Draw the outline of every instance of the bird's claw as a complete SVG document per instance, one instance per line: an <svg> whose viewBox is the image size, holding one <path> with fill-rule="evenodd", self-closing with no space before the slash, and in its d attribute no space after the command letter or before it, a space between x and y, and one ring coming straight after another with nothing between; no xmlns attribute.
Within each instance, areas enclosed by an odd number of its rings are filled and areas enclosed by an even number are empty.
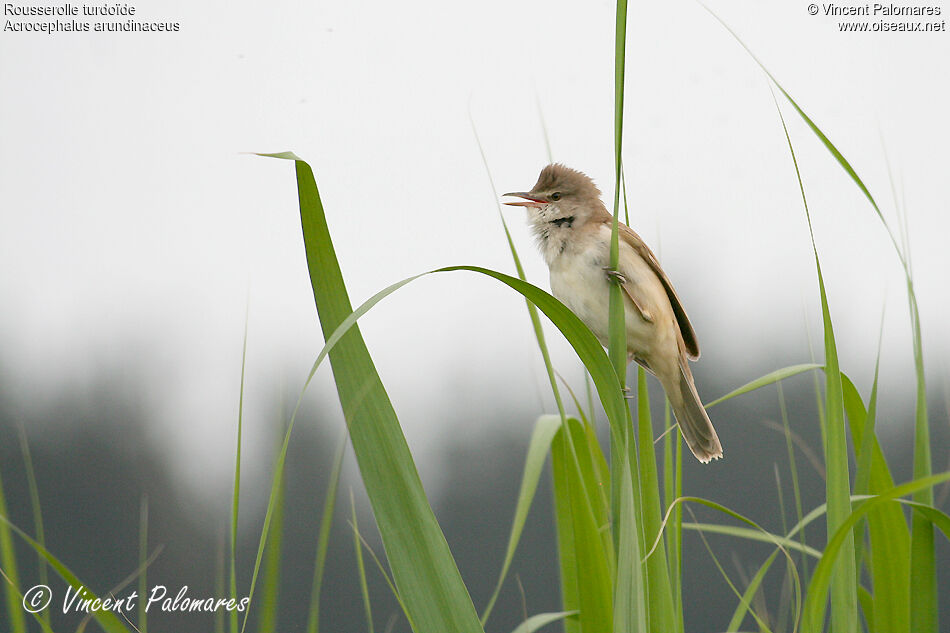
<svg viewBox="0 0 950 633"><path fill-rule="evenodd" d="M624 386L622 389L623 394L623 398L627 400L631 400L635 399L635 395L632 390L629 386Z"/></svg>
<svg viewBox="0 0 950 633"><path fill-rule="evenodd" d="M626 277L620 272L609 267L605 266L603 269L605 273L608 280L622 285L627 282Z"/></svg>

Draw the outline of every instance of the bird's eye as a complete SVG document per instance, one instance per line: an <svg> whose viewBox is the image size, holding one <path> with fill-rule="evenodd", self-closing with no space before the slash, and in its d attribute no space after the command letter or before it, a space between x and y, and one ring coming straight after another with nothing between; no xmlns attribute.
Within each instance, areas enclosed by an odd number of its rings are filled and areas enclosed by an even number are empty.
<svg viewBox="0 0 950 633"><path fill-rule="evenodd" d="M556 192L552 194L551 194L550 198L552 201L556 201L560 200L562 194L560 192Z"/></svg>

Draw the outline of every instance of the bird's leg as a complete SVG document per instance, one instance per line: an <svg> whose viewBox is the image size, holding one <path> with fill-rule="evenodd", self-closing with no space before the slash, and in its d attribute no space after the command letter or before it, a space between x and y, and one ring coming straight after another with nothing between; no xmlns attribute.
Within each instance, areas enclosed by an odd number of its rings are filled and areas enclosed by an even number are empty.
<svg viewBox="0 0 950 633"><path fill-rule="evenodd" d="M626 277L619 271L606 266L602 268L604 269L608 282L612 282L622 286L627 283ZM633 400L636 396L632 389L625 384L622 389L624 399L629 400ZM652 317L644 310L640 306L631 295L631 299L646 321L652 321ZM632 355L628 355L627 362L634 358ZM629 297L631 294L627 293Z"/></svg>
<svg viewBox="0 0 950 633"><path fill-rule="evenodd" d="M654 323L653 314L643 306L637 297L637 293L631 290L627 285L628 281L626 277L620 272L607 267L603 267L608 281L619 284L623 289L630 300L636 308L643 320L649 323Z"/></svg>
<svg viewBox="0 0 950 633"><path fill-rule="evenodd" d="M605 273L608 280L621 285L625 284L627 281L626 277L620 272L611 268L608 266L604 266L603 269Z"/></svg>

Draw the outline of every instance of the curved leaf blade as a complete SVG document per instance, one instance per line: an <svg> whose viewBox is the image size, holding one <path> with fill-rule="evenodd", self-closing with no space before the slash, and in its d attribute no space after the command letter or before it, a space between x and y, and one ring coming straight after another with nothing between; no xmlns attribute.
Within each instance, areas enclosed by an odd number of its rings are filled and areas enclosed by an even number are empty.
<svg viewBox="0 0 950 633"><path fill-rule="evenodd" d="M561 416L545 415L537 420L529 445L517 501L515 513L504 560L498 581L481 618L482 626L486 622L493 608L505 579L521 536L529 510L535 495L543 467L554 436L561 427Z"/></svg>
<svg viewBox="0 0 950 633"><path fill-rule="evenodd" d="M395 583L418 632L457 631L461 633L483 633L474 606L429 503L398 420L358 328L355 324L337 340L330 357L338 393L359 467L392 569ZM274 157L294 160L304 242L314 298L325 338L329 340L340 324L353 312L333 246L319 193L310 166L293 155L283 154Z"/></svg>

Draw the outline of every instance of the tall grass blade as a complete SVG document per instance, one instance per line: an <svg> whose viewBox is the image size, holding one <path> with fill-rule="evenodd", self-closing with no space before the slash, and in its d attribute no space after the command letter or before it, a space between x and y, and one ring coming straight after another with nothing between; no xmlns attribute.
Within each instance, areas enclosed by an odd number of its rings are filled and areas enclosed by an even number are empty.
<svg viewBox="0 0 950 633"><path fill-rule="evenodd" d="M317 252L315 241L327 245L330 241L309 166L298 160L297 165L305 238L315 292L321 311L330 308L333 320L323 319L327 343L314 367L336 346L343 346L352 353L345 355L348 362L355 358L361 369L371 371L371 363L365 353L365 348L354 327L356 320L384 297L417 277L401 281L380 292L356 311L350 313L336 263L329 246ZM609 421L613 442L629 420L629 413L618 388L620 382L612 366L596 339L585 325L569 310L547 293L532 285L504 274L478 267L454 266L432 272L467 270L492 277L506 284L522 294L550 318L575 349L591 376ZM386 544L387 540L383 508L377 508L371 493L371 498L393 569L397 585L410 613L415 609L431 618L434 611L440 611L437 599L415 579L432 577L428 574L419 572L418 557L400 561ZM347 419L351 422L350 408L357 401L362 405L357 411L362 414L369 401L380 405L371 407L373 414L379 414L381 410L392 411L387 398L383 405L369 395L374 389L382 391L374 370L368 379L359 380L360 372L340 371L336 376ZM373 436L377 441L368 446L353 438L358 456L365 450L371 454L375 448L392 440L391 429L398 433L398 423L391 426L387 422L381 434L379 427L361 428L362 437ZM414 578L408 581L409 592L399 586L401 573L408 573L410 569ZM588 518L573 516L572 521L575 528L580 523L594 523ZM453 611L451 616L444 610L434 616L444 618L458 617L458 611ZM398 511L388 508L390 512L406 517L405 503ZM416 594L414 600L425 601L425 605L414 604L406 596L410 594ZM295 159L292 155L284 154L277 157ZM405 444L400 432L397 444ZM458 576L453 563L451 577ZM400 543L407 554L409 549L406 543ZM417 621L420 630L430 630ZM350 423L351 435L357 425ZM335 348L333 354L339 356L340 348ZM584 503L590 503L588 498L582 497ZM373 468L379 469L379 464L374 462ZM589 542L582 547L591 547ZM364 471L364 482L368 475Z"/></svg>
<svg viewBox="0 0 950 633"><path fill-rule="evenodd" d="M330 358L336 384L352 444L394 577L394 581L419 633L451 631L461 633L482 632L473 604L430 506L398 420L358 329L355 325L338 342ZM294 156L303 234L314 297L325 338L329 337L352 311L323 211L323 206L309 165Z"/></svg>
<svg viewBox="0 0 950 633"><path fill-rule="evenodd" d="M750 581L740 598L740 602L735 611L726 629L727 632L733 632L738 631L746 615L750 610L753 598L760 587L765 575L779 553L779 550L775 550L766 560ZM705 529L710 526L707 525L700 529Z"/></svg>
<svg viewBox="0 0 950 633"><path fill-rule="evenodd" d="M215 570L215 595L226 595L226 566L225 541L223 537L218 540ZM220 609L214 613L214 633L224 633L225 629L225 616ZM141 609L145 608L140 606Z"/></svg>
<svg viewBox="0 0 950 633"><path fill-rule="evenodd" d="M683 633L684 627L682 573L682 508L677 504L672 510L665 537L668 551L671 590L674 602L673 606L675 633ZM664 475L666 492L664 514L672 505L674 500L682 495L682 455L683 443L672 418L669 400L664 399L665 436L664 441ZM674 443L676 447L674 452L672 447Z"/></svg>
<svg viewBox="0 0 950 633"><path fill-rule="evenodd" d="M570 495L564 491L565 496L558 499L558 534L559 542L558 553L562 559L561 563L563 604L566 611L579 601L577 591L575 551L573 541L573 522L569 526L562 521L573 521L573 514L569 506L564 506L571 503ZM528 311L559 413L559 425L564 427L568 425L566 413L556 380L556 373L553 366L536 306L526 297ZM485 154L473 121L471 122L481 157L486 170L511 254L515 265L518 277L523 282L527 279L498 200L499 196L493 181ZM481 620L483 626L490 614L501 587L512 555L515 541L509 540L509 548L500 578ZM538 101L538 111L546 144L549 161L553 161L549 138L540 104ZM565 623L566 633L571 633L577 624L574 620ZM521 531L517 524L512 528Z"/></svg>
<svg viewBox="0 0 950 633"><path fill-rule="evenodd" d="M910 549L910 535L904 514L898 504L885 504L868 513L867 520L870 535L869 570L872 579L875 628L870 629L872 633L896 633L909 630L910 622L910 580L911 572ZM874 406L877 390L877 370L875 376L869 407L866 411L857 389L847 376L843 376L844 399L858 458L858 473L856 477L855 490L857 495L880 494L894 487L894 481L874 432Z"/></svg>
<svg viewBox="0 0 950 633"><path fill-rule="evenodd" d="M898 246L889 227L873 199L870 200L891 238L905 271L909 310L911 322L916 384L914 462L914 476L919 478L930 474L932 468L922 347L922 336L917 302L913 283L912 262L906 205L899 201L890 162L885 151L884 156L899 221L903 217L899 230L903 245L903 251ZM917 573L912 580L913 590L921 608L936 606L936 577L934 568L933 536L931 527L919 521L920 517L914 514L912 552L913 562L918 563ZM913 623L912 631L936 631L938 627L937 612L934 608L931 614L919 614ZM933 490L926 489L917 494L916 502L933 505Z"/></svg>
<svg viewBox="0 0 950 633"><path fill-rule="evenodd" d="M652 626L653 606L646 594L651 592L649 569L652 565L637 564L647 534L642 515L642 476L634 443L633 424L629 408L625 406L620 424L612 423L611 446L611 515L613 519L613 544L618 557L614 608L615 630L619 632L636 631L646 632ZM619 239L620 198L623 181L622 159L625 79L625 53L627 18L627 0L617 0L615 24L614 103L614 194L609 255L610 270L619 271L620 248ZM626 385L627 345L624 300L619 283L610 283L609 288L608 313L608 355L621 386ZM654 454L652 490L658 496ZM664 623L672 621L669 615L659 612L655 613ZM662 584L658 573L654 573L652 581ZM652 432L648 450L653 451Z"/></svg>
<svg viewBox="0 0 950 633"><path fill-rule="evenodd" d="M358 575L366 620L368 633L374 633L372 609L368 586L366 576L361 544L362 539L360 534L357 520L354 496L351 487L350 492L351 520L354 536L354 545Z"/></svg>
<svg viewBox="0 0 950 633"><path fill-rule="evenodd" d="M659 631L664 629L651 628L648 600L649 589L646 585L643 570L646 565L642 561L641 537L637 529L637 499L634 493L632 467L629 459L622 459L618 461L622 470L614 473L615 486L619 488L619 507L620 515L615 524L619 546L617 553L617 569L614 598L614 631L618 633Z"/></svg>
<svg viewBox="0 0 950 633"><path fill-rule="evenodd" d="M592 394L588 391L586 395L588 401L586 411L584 406L574 391L564 377L558 373L557 376L570 397L577 411L580 420L590 432L596 433L594 426L594 419L588 415L590 402L592 398ZM586 379L586 371L585 376Z"/></svg>
<svg viewBox="0 0 950 633"><path fill-rule="evenodd" d="M732 592L740 601L740 603L746 603L747 607L747 612L755 621L759 628L759 633L773 633L771 628L768 625L768 617L760 603L757 608L750 603L755 602L762 602L756 598L760 597L754 592L747 595L739 590L724 568L708 541L703 531L699 531L699 535L704 546L718 572Z"/></svg>
<svg viewBox="0 0 950 633"><path fill-rule="evenodd" d="M609 263L611 270L618 270L619 262L619 207L621 184L625 63L625 51L627 8L627 0L617 0L616 11L614 94L614 148L615 170L614 206ZM614 283L609 286L609 340L608 353L621 383L625 381L627 358L626 336L623 299L620 284Z"/></svg>
<svg viewBox="0 0 950 633"><path fill-rule="evenodd" d="M539 347L562 423L567 419L562 399L558 388L554 369L537 309L531 302L526 300L527 308L537 342ZM477 130L470 114L470 120L478 149L486 172L506 238L519 279L526 282L526 275L499 202L499 197ZM547 140L546 127L545 129L545 139Z"/></svg>
<svg viewBox="0 0 950 633"><path fill-rule="evenodd" d="M720 18L710 11L713 16L727 29L763 70L791 104L799 115L848 175L869 201L885 229L904 270L912 331L916 384L915 422L913 471L914 477L919 479L928 476L932 471L930 437L927 412L926 391L919 312L913 280L909 253L902 251L897 239L884 217L880 208L866 185L846 158L743 42ZM933 527L919 512L912 516L911 569L911 630L917 633L936 633L939 629L936 568ZM915 499L920 503L933 505L933 490L921 489Z"/></svg>
<svg viewBox="0 0 950 633"><path fill-rule="evenodd" d="M799 574L789 551L790 548L798 549L799 544L791 539L804 525L814 520L824 513L824 507L810 513L805 518L802 523L794 527L791 532L784 537L772 534L750 519L718 503L697 497L685 496L675 500L667 512L663 522L663 528L669 525L673 509L681 504L690 503L696 503L706 506L746 524L764 538L753 539L770 542L786 557L792 577L797 631L798 613L801 602L801 586ZM737 529L730 529L725 526L715 526L713 529L722 533L747 538L747 532L741 528ZM645 554L647 558L653 555L659 545L660 541L659 536ZM720 571L728 581L728 577L720 565ZM701 524L694 523L684 523L683 527ZM741 600L741 595L733 588ZM710 554L715 558L714 554L710 549ZM702 529L697 528L702 535ZM753 617L758 617L753 612Z"/></svg>
<svg viewBox="0 0 950 633"><path fill-rule="evenodd" d="M27 628L19 590L20 584L14 543L11 532L12 525L7 521L8 511L3 488L2 478L0 478L0 530L0 569L3 570L6 582L4 586L4 592L6 599L7 620L10 625L12 633L25 633Z"/></svg>
<svg viewBox="0 0 950 633"><path fill-rule="evenodd" d="M584 459L588 460L594 477L590 491L594 504L597 509L599 520L603 525L608 526L610 522L610 498L611 476L606 458L600 444L593 424L583 423L583 429L587 437L586 441L589 451ZM606 540L610 542L611 538Z"/></svg>
<svg viewBox="0 0 950 633"><path fill-rule="evenodd" d="M246 312L242 349L241 372L238 411L238 425L236 442L235 471L233 489L230 531L229 580L230 598L238 602L237 589L236 556L240 493L241 473L241 460L243 425L243 402L245 382L248 323L248 316ZM231 633L238 633L238 610L231 610L229 620Z"/></svg>
<svg viewBox="0 0 950 633"><path fill-rule="evenodd" d="M798 374L823 368L823 364L811 363L786 367L769 373L750 382L705 405L707 409L728 400L768 385L774 384L780 381Z"/></svg>
<svg viewBox="0 0 950 633"><path fill-rule="evenodd" d="M279 481L276 492L272 522L272 527L268 534L265 550L264 577L261 595L261 603L258 619L258 630L262 633L267 633L277 630L279 596L283 530L286 484L281 467L277 473ZM280 414L279 419L283 420L284 416ZM280 439L283 434L279 434L276 438Z"/></svg>
<svg viewBox="0 0 950 633"><path fill-rule="evenodd" d="M335 451L325 498L318 535L316 555L308 615L307 633L318 633L319 624L320 600L331 525L334 513L342 463L346 445L346 434L343 433Z"/></svg>
<svg viewBox="0 0 950 633"><path fill-rule="evenodd" d="M144 494L140 501L139 528L139 568L141 572L138 578L138 588L139 596L145 597L148 592L147 574L148 558L148 497ZM143 599L138 602L137 619L137 627L138 633L147 633L147 602ZM224 595L222 590L218 595Z"/></svg>
<svg viewBox="0 0 950 633"><path fill-rule="evenodd" d="M5 526L27 543L32 549L43 557L51 568L75 591L84 591L83 599L95 600L99 597L75 576L73 572L57 558L35 540L15 525L11 523L4 512L0 517L0 534ZM92 612L93 617L105 633L129 633L129 629L123 623L112 611L99 609ZM21 602L22 596L18 596L16 603L17 608L22 610ZM36 618L44 630L49 630L42 619Z"/></svg>
<svg viewBox="0 0 950 633"><path fill-rule="evenodd" d="M406 608L406 606L387 571L373 549L365 540L358 531L355 534L362 544L364 549L369 553L381 575L395 598L412 629L415 630L411 617ZM387 626L388 631L393 623L394 624L398 616L394 614L391 616Z"/></svg>
<svg viewBox="0 0 950 633"><path fill-rule="evenodd" d="M854 492L859 495L868 494L870 490L870 481L872 465L872 458L876 441L875 427L876 423L876 411L881 351L883 336L883 314L871 392L866 411L854 384L848 378L843 382L845 391L845 404L849 419L858 418L851 422L852 435L857 463L855 478ZM886 461L882 465L887 468Z"/></svg>
<svg viewBox="0 0 950 633"><path fill-rule="evenodd" d="M711 10L703 5L706 10L728 31L745 50L789 102L815 135L859 188L872 205L887 231L903 264L905 261L895 237L888 226L876 202L868 189L849 162L824 133L804 111L752 51L726 23Z"/></svg>
<svg viewBox="0 0 950 633"><path fill-rule="evenodd" d="M28 485L36 540L41 546L46 547L41 505L28 439L22 421L18 421L17 428ZM48 572L45 559L38 554L37 561L39 584L49 586ZM40 617L48 626L50 623L50 613L47 609L40 613Z"/></svg>
<svg viewBox="0 0 950 633"><path fill-rule="evenodd" d="M832 535L815 570L807 591L803 614L803 631L819 631L824 620L828 589L837 560L842 554L843 547L854 526L870 512L890 502L898 501L902 497L913 494L925 488L931 488L946 481L950 481L950 471L902 484L873 497L867 499L858 505ZM950 520L945 521L939 517L940 513L933 508L924 504L917 504L915 514L919 512L930 525L946 523L945 533L950 533Z"/></svg>
<svg viewBox="0 0 950 633"><path fill-rule="evenodd" d="M791 477L797 521L801 523L803 519L803 508L800 483L794 449L792 432L790 427L787 406L781 381L777 385L777 389L783 428L789 462L789 468ZM807 558L802 558L802 575L806 583L810 576ZM805 530L801 529L799 533L800 544L804 547L806 542Z"/></svg>
<svg viewBox="0 0 950 633"><path fill-rule="evenodd" d="M604 490L606 482L603 475L602 465L605 461L596 437L587 427L574 418L569 418L568 427L573 438L571 456L578 476L583 485L583 505L591 513L602 537L607 562L611 577L613 577L615 565L613 541L609 534L610 518L609 502Z"/></svg>
<svg viewBox="0 0 950 633"><path fill-rule="evenodd" d="M794 166L808 223L815 259L821 301L825 348L826 404L826 422L823 435L825 447L827 514L827 529L829 534L834 532L844 521L850 512L850 482L842 382L829 306L803 184L793 146L783 116L776 100L777 107ZM831 615L832 629L837 633L858 633L857 596L857 577L853 533L847 533L842 541L843 555L838 561L832 582Z"/></svg>
<svg viewBox="0 0 950 633"><path fill-rule="evenodd" d="M574 509L571 504L571 498L568 469L569 458L568 449L562 433L558 433L553 440L551 451L552 457L552 472L554 492L555 512L562 607L568 611L576 611L579 606L578 572L573 523ZM581 633L580 623L576 617L564 620L564 633Z"/></svg>
<svg viewBox="0 0 950 633"><path fill-rule="evenodd" d="M585 633L613 633L613 598L611 566L608 561L609 553L605 548L609 546L609 537L605 540L602 529L607 524L598 522L590 494L591 483L595 476L588 460L577 461L573 457L589 454L586 435L580 422L568 417L568 425L561 428L554 438L552 446L552 466L555 471L555 485L565 485L566 491L560 491L559 497L567 499L570 512L572 538L570 544L573 552L562 560L573 558L576 564L573 573L576 580L576 595L579 629Z"/></svg>
<svg viewBox="0 0 950 633"><path fill-rule="evenodd" d="M530 441L517 500L515 514L501 571L494 590L480 619L483 626L490 615L502 587L519 542L540 478L542 470L554 436L561 426L560 416L545 415L540 417L537 421Z"/></svg>
<svg viewBox="0 0 950 633"><path fill-rule="evenodd" d="M912 517L911 568L911 631L918 633L935 633L939 630L936 558L933 526L917 512ZM913 296L910 280L908 281L915 348L915 370L917 382L917 394L915 412L914 477L918 478L929 475L932 471L925 384L919 317L916 300ZM934 500L932 489L923 489L914 497L921 504L932 505Z"/></svg>
<svg viewBox="0 0 950 633"><path fill-rule="evenodd" d="M911 568L911 630L915 633L936 633L939 629L939 611L935 545L933 526L918 511L912 515ZM915 423L913 470L915 478L925 477L932 472L930 437L928 421L925 376L923 361L922 338L919 311L913 284L909 250L905 255L905 272L912 331L916 384ZM934 502L933 490L928 488L918 492L913 499L918 503L932 506Z"/></svg>
<svg viewBox="0 0 950 633"><path fill-rule="evenodd" d="M638 367L637 417L638 421L638 458L641 499L640 509L644 535L648 540L655 534L660 534L662 539L662 516L660 496L660 484L656 462L649 395L646 373L642 368ZM676 621L665 545L657 550L646 562L646 570L649 623L651 630L676 631Z"/></svg>
<svg viewBox="0 0 950 633"><path fill-rule="evenodd" d="M296 412L295 411L288 426L281 449L275 464L272 482L257 551L250 581L250 586L248 592L248 607L245 612L241 627L242 632L246 630L254 598L257 581L264 553L269 540L270 528L275 516L279 513L278 506L282 503L280 490L282 486L285 462L290 439L294 424Z"/></svg>

